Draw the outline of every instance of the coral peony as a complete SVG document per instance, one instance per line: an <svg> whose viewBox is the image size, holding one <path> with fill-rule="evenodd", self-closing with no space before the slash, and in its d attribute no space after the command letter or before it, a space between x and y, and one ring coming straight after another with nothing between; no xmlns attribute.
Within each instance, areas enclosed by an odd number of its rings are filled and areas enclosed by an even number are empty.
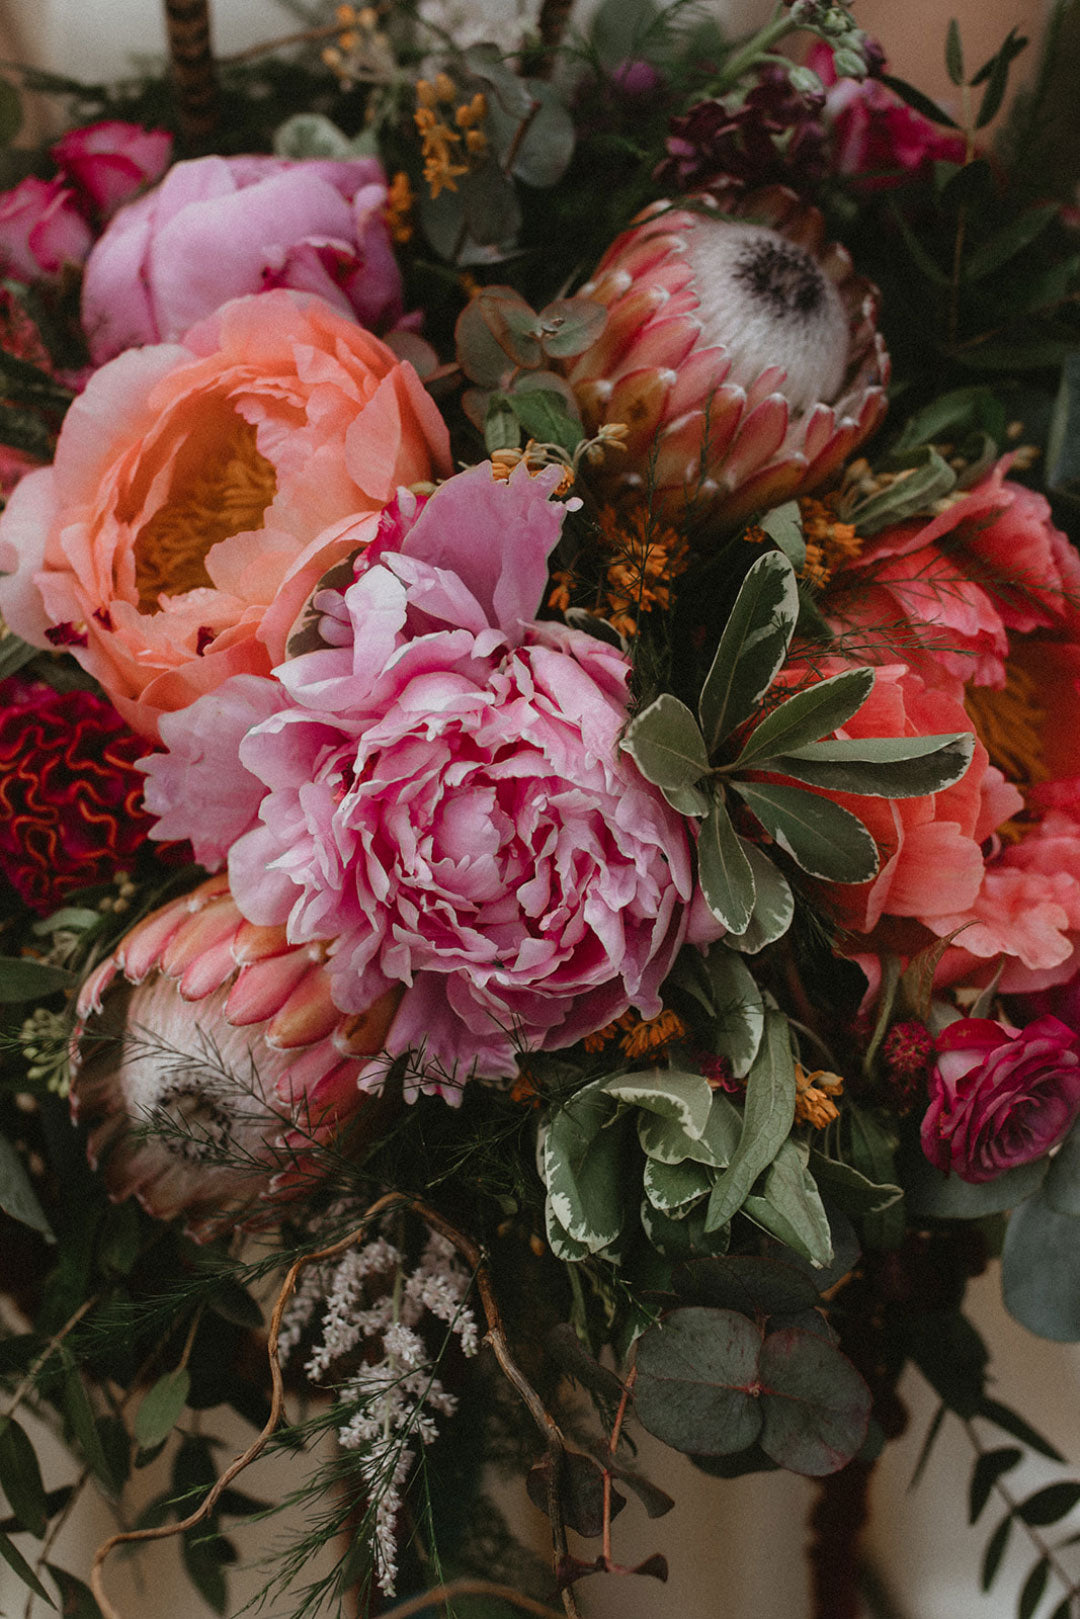
<svg viewBox="0 0 1080 1619"><path fill-rule="evenodd" d="M132 346L174 340L230 299L278 286L315 293L367 327L387 328L401 316L401 281L384 215L387 198L386 177L377 159L291 161L266 156L210 157L175 164L158 187L119 211L95 246L87 262L83 291L83 321L94 362L100 364Z"/></svg>
<svg viewBox="0 0 1080 1619"><path fill-rule="evenodd" d="M172 154L173 138L168 132L118 120L107 120L70 130L50 148L50 154L69 182L85 199L94 214L107 218L139 189L158 180L168 166Z"/></svg>
<svg viewBox="0 0 1080 1619"><path fill-rule="evenodd" d="M636 1006L647 1018L661 1011L659 989L687 932L694 873L686 825L617 746L627 716L629 660L605 642L535 618L563 511L548 498L559 468L530 477L523 465L501 484L486 463L453 477L421 507L405 501L358 563L354 584L318 594L324 645L277 668L290 704L266 719L255 706L239 759L264 790L257 824L230 849L229 877L243 913L261 925L286 925L294 943L333 938L328 965L336 1004L359 1013L396 985L405 991L387 1043L387 1055L409 1054L409 1084L455 1097L465 1078L511 1076L517 1052L567 1046ZM212 836L218 811L206 792L210 771L185 788L184 771L152 758L146 765L159 803L173 800L172 835L197 817ZM204 700L173 721L174 733L189 733L188 758L216 723ZM235 783L222 779L217 788L226 818L240 801ZM385 1077L386 1061L372 1066L371 1084Z"/></svg>
<svg viewBox="0 0 1080 1619"><path fill-rule="evenodd" d="M1080 1110L1080 1036L1049 1014L1020 1029L988 1019L964 1018L948 1026L936 1040L937 1057L930 1081L931 1102L921 1126L921 1142L927 1158L940 1169L975 1183L993 1180L1003 1172L1043 1156L1065 1136Z"/></svg>
<svg viewBox="0 0 1080 1619"><path fill-rule="evenodd" d="M48 181L29 175L13 189L0 194L0 274L18 281L30 282L42 276L55 276L68 264L81 264L90 250L92 239L91 232L78 207L74 192L59 178Z"/></svg>
<svg viewBox="0 0 1080 1619"><path fill-rule="evenodd" d="M367 1055L380 1050L397 1001L388 995L363 1018L344 1018L332 1004L321 946L290 947L282 928L260 928L245 922L221 877L152 913L136 926L85 983L79 997L72 1063L72 1113L90 1125L88 1149L92 1163L102 1162L109 1191L118 1200L133 1193L159 1219L185 1213L196 1236L210 1236L240 1210L249 1218L295 1192L309 1189L318 1170L316 1148L356 1121L368 1134L379 1109L358 1091L356 1078Z"/></svg>
<svg viewBox="0 0 1080 1619"><path fill-rule="evenodd" d="M142 805L142 779L134 764L144 747L108 702L88 691L58 692L43 683L14 676L0 683L0 871L26 904L43 916L55 908L69 891L89 884L110 881L117 870L133 859L151 827Z"/></svg>
<svg viewBox="0 0 1080 1619"><path fill-rule="evenodd" d="M1066 981L1076 972L1080 923L1080 564L1064 535L1054 528L1045 498L1006 479L1007 460L930 522L913 519L875 535L833 578L827 606L838 629L859 631L869 657L902 655L944 697L961 701L992 766L1009 784L994 798L994 819L981 815L975 841L983 840L978 886L962 904L941 903L956 884L943 884L931 907L900 910L889 900L886 913L918 918L936 937L957 936L938 967L938 982L985 982L1000 962L1002 991L1021 994Z"/></svg>
<svg viewBox="0 0 1080 1619"><path fill-rule="evenodd" d="M181 708L236 672L265 673L283 654L286 635L303 600L327 567L366 541L379 510L398 487L449 470L447 428L413 370L368 333L321 302L282 290L230 303L177 344L127 353L96 372L65 418L54 465L23 478L0 520L0 566L13 572L0 583L0 609L11 628L35 645L68 644L137 731L153 736L159 712Z"/></svg>
<svg viewBox="0 0 1080 1619"><path fill-rule="evenodd" d="M772 187L741 198L734 213L719 215L654 204L614 243L581 293L605 305L611 314L603 334L567 371L590 432L611 421L628 424L627 452L606 476L607 493L648 490L658 515L673 520L709 518L731 527L756 510L823 483L884 416L888 358L875 328L876 292L853 273L846 250L825 240L822 216L784 188Z"/></svg>

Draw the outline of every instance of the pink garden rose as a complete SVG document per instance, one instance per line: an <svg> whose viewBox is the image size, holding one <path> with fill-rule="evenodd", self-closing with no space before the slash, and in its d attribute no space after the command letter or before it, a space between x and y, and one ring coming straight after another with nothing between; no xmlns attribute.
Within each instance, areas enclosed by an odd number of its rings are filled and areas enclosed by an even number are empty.
<svg viewBox="0 0 1080 1619"><path fill-rule="evenodd" d="M29 175L12 189L0 194L0 276L26 282L58 274L66 264L81 264L90 250L92 239L91 229L80 211L74 192L59 177L48 181Z"/></svg>
<svg viewBox="0 0 1080 1619"><path fill-rule="evenodd" d="M158 180L169 165L174 140L167 131L116 120L108 120L70 130L49 149L51 155L70 183L86 200L95 215L108 218L139 189Z"/></svg>
<svg viewBox="0 0 1080 1619"><path fill-rule="evenodd" d="M0 520L0 610L12 629L34 645L65 644L100 683L134 730L154 737L160 713L177 710L237 673L266 674L284 654L286 637L303 602L327 568L368 541L380 510L399 487L449 472L448 430L413 369L362 328L318 299L281 290L230 303L177 342L128 352L96 371L64 420L53 465L22 478Z"/></svg>
<svg viewBox="0 0 1080 1619"><path fill-rule="evenodd" d="M400 318L402 286L384 213L388 195L384 172L377 159L291 161L267 156L209 157L174 164L159 186L122 209L109 224L88 259L83 290L83 323L96 365L131 347L174 340L230 299L278 286L319 294L343 314L370 328L386 329Z"/></svg>
<svg viewBox="0 0 1080 1619"><path fill-rule="evenodd" d="M334 1001L343 1011L360 1013L397 985L405 989L381 1062L370 1065L367 1083L381 1084L389 1057L410 1053L407 1084L454 1097L471 1074L492 1078L514 1074L516 1052L566 1047L635 1006L648 1018L661 1010L660 988L686 935L695 879L686 824L618 747L628 708L629 662L620 651L579 631L535 621L564 510L548 498L559 469L530 478L522 465L505 485L483 463L450 479L422 506L405 496L358 561L352 585L318 593L323 645L277 667L289 704L267 717L250 691L253 725L239 746L239 763L259 785L258 821L228 852L231 889L246 917L260 925L286 925L292 943L332 939L328 964ZM171 834L198 821L220 852L232 836L243 789L198 758L220 720L203 699L171 723L172 753L146 761L150 803L170 811Z"/></svg>
<svg viewBox="0 0 1080 1619"><path fill-rule="evenodd" d="M1005 1171L1041 1157L1065 1137L1080 1109L1080 1037L1056 1018L1048 1014L1020 1029L988 1019L963 1018L948 1026L936 1040L937 1059L930 1080L931 1102L920 1129L925 1156L939 1169L975 1183L990 1181Z"/></svg>

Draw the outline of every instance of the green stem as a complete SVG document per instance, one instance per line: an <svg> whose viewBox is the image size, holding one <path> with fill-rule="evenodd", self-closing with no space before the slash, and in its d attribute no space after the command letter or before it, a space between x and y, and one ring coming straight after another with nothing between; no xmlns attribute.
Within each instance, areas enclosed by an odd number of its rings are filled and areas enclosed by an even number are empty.
<svg viewBox="0 0 1080 1619"><path fill-rule="evenodd" d="M724 65L723 81L729 86L733 84L751 67L789 33L797 30L797 25L792 24L789 12L785 6L779 4L772 20L753 36Z"/></svg>

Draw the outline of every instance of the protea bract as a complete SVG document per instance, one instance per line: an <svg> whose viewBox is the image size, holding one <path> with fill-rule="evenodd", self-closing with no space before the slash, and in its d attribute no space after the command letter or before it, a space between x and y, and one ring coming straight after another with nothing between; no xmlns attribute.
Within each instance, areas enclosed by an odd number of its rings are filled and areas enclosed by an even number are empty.
<svg viewBox="0 0 1080 1619"><path fill-rule="evenodd" d="M613 421L628 425L627 454L607 462L599 475L608 498L627 491L650 491L655 512L666 520L696 522L708 518L730 528L754 512L822 485L879 423L884 413L890 362L876 328L877 289L855 274L845 248L826 241L821 213L778 185L742 197L724 212L706 198L686 208L655 202L611 246L581 293L608 307L608 324L599 339L574 362L567 372L590 433Z"/></svg>
<svg viewBox="0 0 1080 1619"><path fill-rule="evenodd" d="M244 920L222 875L152 913L134 927L85 982L78 1001L72 1063L72 1113L91 1125L87 1152L117 1201L132 1194L159 1219L186 1213L192 1234L208 1237L228 1218L266 1218L275 1202L309 1186L318 1172L317 1151L363 1108L366 1125L382 1112L378 1099L357 1090L359 1069L381 1049L398 1001L387 995L362 1016L344 1016L332 1003L321 948L288 944L284 927L256 926Z"/></svg>

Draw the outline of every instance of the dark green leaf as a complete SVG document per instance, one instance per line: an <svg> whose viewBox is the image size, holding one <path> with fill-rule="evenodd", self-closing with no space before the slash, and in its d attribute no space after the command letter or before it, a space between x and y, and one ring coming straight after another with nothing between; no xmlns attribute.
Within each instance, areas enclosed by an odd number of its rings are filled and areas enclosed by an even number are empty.
<svg viewBox="0 0 1080 1619"><path fill-rule="evenodd" d="M22 408L0 402L0 442L22 451L43 461L51 460L54 446L54 437L40 417L28 413Z"/></svg>
<svg viewBox="0 0 1080 1619"><path fill-rule="evenodd" d="M698 876L703 897L710 910L730 933L738 935L745 931L752 917L756 895L754 876L744 843L736 834L722 797L716 796L701 826L698 843Z"/></svg>
<svg viewBox="0 0 1080 1619"><path fill-rule="evenodd" d="M620 746L629 753L646 779L658 786L674 788L693 785L708 772L708 757L698 724L689 708L674 696L664 693L631 721Z"/></svg>
<svg viewBox="0 0 1080 1619"><path fill-rule="evenodd" d="M868 667L844 671L797 692L774 708L750 735L733 768L741 770L749 767L766 768L762 761L771 760L777 755L790 753L829 735L842 726L862 707L874 686L874 671Z"/></svg>
<svg viewBox="0 0 1080 1619"><path fill-rule="evenodd" d="M553 389L537 387L520 387L506 397L527 434L539 442L555 444L572 453L584 436L582 426L570 413L563 395Z"/></svg>
<svg viewBox="0 0 1080 1619"><path fill-rule="evenodd" d="M936 123L952 129L959 129L959 125L934 102L913 86L903 80L891 75L881 75L881 82L894 91L904 102Z"/></svg>
<svg viewBox="0 0 1080 1619"><path fill-rule="evenodd" d="M949 23L946 36L945 57L946 69L951 82L958 87L964 83L964 63L958 22L956 18L952 18Z"/></svg>
<svg viewBox="0 0 1080 1619"><path fill-rule="evenodd" d="M517 145L511 172L516 178L534 188L547 188L557 183L565 171L573 154L575 143L574 123L556 88L544 80L528 79L523 84L536 106Z"/></svg>
<svg viewBox="0 0 1080 1619"><path fill-rule="evenodd" d="M1016 1515L1029 1526L1041 1527L1056 1523L1069 1514L1080 1500L1080 1483L1070 1482L1059 1482L1040 1489L1015 1507Z"/></svg>
<svg viewBox="0 0 1080 1619"><path fill-rule="evenodd" d="M984 1397L977 1408L976 1414L994 1423L1000 1428L1050 1460L1063 1464L1065 1456L1019 1415L1003 1404L989 1397Z"/></svg>
<svg viewBox="0 0 1080 1619"><path fill-rule="evenodd" d="M758 526L783 552L798 573L805 566L806 546L798 501L789 501L773 508L762 517Z"/></svg>
<svg viewBox="0 0 1080 1619"><path fill-rule="evenodd" d="M0 1555L9 1565L18 1578L54 1610L56 1606L30 1565L6 1534L0 1533Z"/></svg>
<svg viewBox="0 0 1080 1619"><path fill-rule="evenodd" d="M806 1273L781 1260L747 1255L727 1255L723 1257L692 1260L676 1273L676 1282L681 1300L691 1303L735 1310L749 1316L793 1315L816 1307L820 1301L817 1287Z"/></svg>
<svg viewBox="0 0 1080 1619"><path fill-rule="evenodd" d="M754 1323L735 1311L690 1307L674 1310L640 1338L637 1355L636 1412L646 1430L680 1451L721 1456L743 1450L756 1440L763 1420L756 1392L761 1331Z"/></svg>
<svg viewBox="0 0 1080 1619"><path fill-rule="evenodd" d="M798 617L799 601L794 569L781 552L768 552L751 566L734 604L700 696L699 711L707 752L711 756L722 741L755 710L784 661Z"/></svg>
<svg viewBox="0 0 1080 1619"><path fill-rule="evenodd" d="M759 766L829 790L897 799L926 796L943 790L965 776L975 748L972 733L915 738L877 738L825 741L798 748L763 763Z"/></svg>
<svg viewBox="0 0 1080 1619"><path fill-rule="evenodd" d="M0 1003L15 1003L43 997L61 990L73 987L76 981L72 974L60 968L28 958L2 956L0 960Z"/></svg>
<svg viewBox="0 0 1080 1619"><path fill-rule="evenodd" d="M48 1521L48 1509L39 1466L33 1444L20 1424L12 1418L1 1418L0 1423L0 1488L6 1497L12 1513L27 1532L40 1539L45 1535Z"/></svg>
<svg viewBox="0 0 1080 1619"><path fill-rule="evenodd" d="M891 1206L903 1196L900 1186L890 1183L880 1184L872 1181L851 1165L828 1157L822 1153L811 1149L809 1167L816 1181L832 1202L849 1214L858 1216L878 1212Z"/></svg>
<svg viewBox="0 0 1080 1619"><path fill-rule="evenodd" d="M601 1535L604 1524L604 1469L592 1457L576 1451L564 1451L561 1459L558 1494L563 1520L574 1532L585 1537ZM554 1464L551 1456L546 1456L532 1467L526 1477L526 1487L529 1498L538 1509L546 1510L550 1473ZM625 1504L625 1498L617 1491L612 1490L611 1517L615 1517Z"/></svg>
<svg viewBox="0 0 1080 1619"><path fill-rule="evenodd" d="M23 641L17 636L10 632L0 640L0 680L16 672L37 656L39 649Z"/></svg>
<svg viewBox="0 0 1080 1619"><path fill-rule="evenodd" d="M472 298L460 313L455 328L456 351L458 362L471 380L485 387L496 387L514 363L506 347L493 330L494 314L488 315L495 306L495 294L508 293L527 311L528 306L511 288L494 287L487 289L489 296L482 301L480 297ZM497 322L501 331L503 323Z"/></svg>
<svg viewBox="0 0 1080 1619"><path fill-rule="evenodd" d="M789 1470L811 1476L827 1476L847 1464L858 1452L866 1439L872 1401L869 1388L849 1360L837 1348L814 1333L791 1328L767 1335L762 1346L759 1363L762 1392L763 1423L760 1440L763 1451Z"/></svg>
<svg viewBox="0 0 1080 1619"><path fill-rule="evenodd" d="M1017 28L1013 26L999 50L986 60L969 82L973 88L985 83L992 75L1000 59L1004 57L1008 65L1027 47L1028 39L1020 34Z"/></svg>
<svg viewBox="0 0 1080 1619"><path fill-rule="evenodd" d="M1076 1218L1080 1216L1080 1130L1075 1126L1050 1161L1042 1189L1042 1195L1051 1209L1058 1213Z"/></svg>
<svg viewBox="0 0 1080 1619"><path fill-rule="evenodd" d="M23 122L21 97L15 86L9 80L0 80L0 144L8 145L18 133Z"/></svg>
<svg viewBox="0 0 1080 1619"><path fill-rule="evenodd" d="M977 1521L989 1500L997 1481L1023 1459L1023 1452L1015 1447L1004 1447L979 1454L974 1468L969 1493L969 1522L973 1524Z"/></svg>
<svg viewBox="0 0 1080 1619"><path fill-rule="evenodd" d="M915 266L932 285L943 289L950 286L951 278L929 253L909 224L900 209L894 204L889 203L890 215L904 242Z"/></svg>
<svg viewBox="0 0 1080 1619"><path fill-rule="evenodd" d="M0 1136L0 1209L21 1223L42 1233L50 1243L56 1240L22 1160L14 1147L4 1138Z"/></svg>
<svg viewBox="0 0 1080 1619"><path fill-rule="evenodd" d="M495 392L489 399L484 420L484 435L485 447L490 454L501 449L519 447L521 442L521 427L516 413L506 394Z"/></svg>
<svg viewBox="0 0 1080 1619"><path fill-rule="evenodd" d="M766 1171L760 1193L748 1195L743 1204L743 1213L820 1270L832 1259L830 1226L814 1179L807 1168L808 1148L789 1137L781 1146L773 1162Z"/></svg>
<svg viewBox="0 0 1080 1619"><path fill-rule="evenodd" d="M163 1374L143 1398L135 1415L134 1434L141 1447L149 1449L161 1442L173 1429L186 1407L191 1385L190 1375L185 1367Z"/></svg>
<svg viewBox="0 0 1080 1619"><path fill-rule="evenodd" d="M73 1357L69 1354L64 1357L67 1368L64 1383L64 1408L76 1440L95 1476L109 1493L117 1494L123 1483L123 1478L117 1479L106 1456L87 1392Z"/></svg>
<svg viewBox="0 0 1080 1619"><path fill-rule="evenodd" d="M788 881L762 847L740 838L740 845L750 864L754 880L755 894L751 918L745 930L740 934L728 933L726 944L740 952L752 954L775 942L786 933L794 917L794 897Z"/></svg>
<svg viewBox="0 0 1080 1619"><path fill-rule="evenodd" d="M1066 361L1075 346L1074 339L1047 337L1022 342L1006 340L985 342L978 345L959 349L955 353L955 360L969 369L995 371L1056 369Z"/></svg>
<svg viewBox="0 0 1080 1619"><path fill-rule="evenodd" d="M55 1565L46 1564L48 1571L58 1587L61 1597L63 1619L102 1619L101 1611L89 1587L74 1575Z"/></svg>
<svg viewBox="0 0 1080 1619"><path fill-rule="evenodd" d="M1060 205L1056 202L1036 205L1010 221L996 232L967 258L963 268L964 278L970 282L976 282L990 275L1018 254L1037 238L1060 213Z"/></svg>
<svg viewBox="0 0 1080 1619"><path fill-rule="evenodd" d="M900 1179L896 1172L896 1139L889 1126L875 1112L846 1100L844 1112L850 1131L850 1155L854 1166L871 1181L880 1184L896 1184ZM861 1218L860 1229L864 1247L888 1250L900 1245L906 1230L905 1199L900 1199L885 1209Z"/></svg>
<svg viewBox="0 0 1080 1619"><path fill-rule="evenodd" d="M1045 1591L1049 1575L1049 1560L1045 1555L1031 1570L1021 1591L1018 1606L1018 1619L1032 1619Z"/></svg>
<svg viewBox="0 0 1080 1619"><path fill-rule="evenodd" d="M768 1011L765 1017L765 1033L757 1056L748 1073L742 1132L729 1168L722 1173L710 1197L706 1222L707 1230L716 1230L728 1222L742 1204L758 1176L772 1162L789 1133L794 1115L795 1079L787 1020L780 1013Z"/></svg>
<svg viewBox="0 0 1080 1619"><path fill-rule="evenodd" d="M956 1310L934 1310L915 1314L907 1326L908 1347L912 1359L949 1409L965 1419L977 1414L984 1395L986 1372L989 1356L985 1343L973 1325Z"/></svg>
<svg viewBox="0 0 1080 1619"><path fill-rule="evenodd" d="M988 1543L983 1560L980 1578L980 1587L984 1593L989 1591L999 1569L1011 1531L1013 1521L1010 1513L1006 1515L995 1530Z"/></svg>
<svg viewBox="0 0 1080 1619"><path fill-rule="evenodd" d="M814 792L771 782L738 781L731 784L775 841L809 874L833 882L858 883L871 879L879 867L875 841L859 819L834 801Z"/></svg>
<svg viewBox="0 0 1080 1619"><path fill-rule="evenodd" d="M1007 41L993 61L988 76L987 88L981 100L976 118L976 128L981 129L990 123L1000 109L1004 99L1008 83L1011 56L1008 52L1009 41ZM1016 34L1015 28L1011 33L1010 40ZM1021 49L1027 40L1020 40Z"/></svg>
<svg viewBox="0 0 1080 1619"><path fill-rule="evenodd" d="M248 1291L237 1282L226 1277L219 1283L215 1292L208 1301L209 1308L224 1320L245 1329L259 1331L264 1323L263 1312L257 1302Z"/></svg>
<svg viewBox="0 0 1080 1619"><path fill-rule="evenodd" d="M1040 1191L1014 1210L1007 1227L1002 1257L1002 1287L1004 1303L1013 1316L1034 1333L1055 1341L1072 1342L1080 1341L1080 1219L1056 1212Z"/></svg>
<svg viewBox="0 0 1080 1619"><path fill-rule="evenodd" d="M908 419L894 449L900 455L928 442L980 430L991 432L995 437L1003 437L1006 424L1004 411L994 392L984 384L976 384L950 391L940 396Z"/></svg>

